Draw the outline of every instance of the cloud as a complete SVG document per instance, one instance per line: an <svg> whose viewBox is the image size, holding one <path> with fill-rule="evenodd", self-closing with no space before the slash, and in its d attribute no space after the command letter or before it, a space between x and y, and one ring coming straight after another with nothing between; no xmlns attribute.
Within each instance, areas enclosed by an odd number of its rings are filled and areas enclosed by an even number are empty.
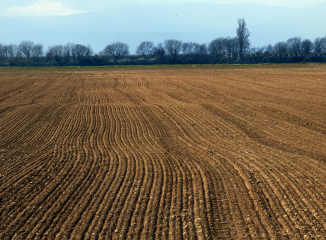
<svg viewBox="0 0 326 240"><path fill-rule="evenodd" d="M9 8L0 10L0 15L3 16L43 16L62 15L68 15L83 12L72 8L66 7L63 3L54 1L41 1L29 6L13 6Z"/></svg>

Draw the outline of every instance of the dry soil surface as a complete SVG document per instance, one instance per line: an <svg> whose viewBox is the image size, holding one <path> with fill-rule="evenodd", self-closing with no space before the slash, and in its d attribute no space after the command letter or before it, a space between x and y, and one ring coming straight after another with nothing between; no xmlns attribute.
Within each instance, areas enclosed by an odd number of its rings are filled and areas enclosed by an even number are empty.
<svg viewBox="0 0 326 240"><path fill-rule="evenodd" d="M162 67L82 69L0 69L0 239L278 239L326 239L326 65L311 64L307 65L204 67Z"/></svg>

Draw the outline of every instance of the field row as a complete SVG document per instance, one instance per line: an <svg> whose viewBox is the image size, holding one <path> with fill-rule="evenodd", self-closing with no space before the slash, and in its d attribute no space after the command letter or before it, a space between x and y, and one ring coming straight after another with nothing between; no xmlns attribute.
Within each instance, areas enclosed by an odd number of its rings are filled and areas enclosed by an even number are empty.
<svg viewBox="0 0 326 240"><path fill-rule="evenodd" d="M322 65L308 65L303 67L255 67L158 69L117 69L3 70L0 75L0 239L238 239L300 239L304 237L322 239L326 234L326 119L326 68Z"/></svg>

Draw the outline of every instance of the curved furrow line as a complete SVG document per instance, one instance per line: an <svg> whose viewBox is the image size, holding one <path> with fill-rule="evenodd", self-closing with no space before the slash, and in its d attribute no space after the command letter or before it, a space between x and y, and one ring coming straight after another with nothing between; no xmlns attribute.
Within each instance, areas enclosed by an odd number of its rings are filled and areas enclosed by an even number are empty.
<svg viewBox="0 0 326 240"><path fill-rule="evenodd" d="M205 106L209 111L226 120L231 122L238 127L252 139L256 141L260 144L262 144L266 146L267 147L271 147L276 148L285 152L287 152L309 157L312 156L317 159L319 160L324 157L322 155L318 153L309 152L301 148L299 148L292 146L287 146L287 145L272 139L270 139L266 137L264 132L258 128L253 126L254 125L248 125L247 121L221 109L211 105L205 105Z"/></svg>
<svg viewBox="0 0 326 240"><path fill-rule="evenodd" d="M114 188L115 196L112 200L110 204L110 208L107 208L105 216L106 216L105 223L102 227L100 234L102 236L108 233L112 234L111 236L119 234L119 229L117 229L117 225L119 220L119 213L124 210L125 200L128 196L130 191L134 185L134 179L137 179L137 177L142 181L143 176L139 176L135 170L138 166L137 159L137 155L129 150L125 148L126 144L127 137L128 131L128 125L127 121L121 121L121 113L124 113L120 106L115 108L111 107L111 114L113 118L114 125L112 129L114 130L113 139L115 147L119 150L119 154L125 159L126 164L123 175L124 179L120 178L116 185L111 186ZM125 153L121 155L122 151Z"/></svg>
<svg viewBox="0 0 326 240"><path fill-rule="evenodd" d="M21 159L21 154L18 157L20 161L18 162L14 162L8 169L5 173L9 175L11 172L15 173L12 178L3 185L4 188L9 186L11 184L17 183L17 179L20 179L21 177L26 175L34 169L40 167L40 161L30 161L33 159L37 159L37 157L45 157L52 153L53 146L56 140L54 134L47 142L45 138L43 142L37 151L33 150L34 147L24 143L26 139L20 140L23 142L20 147L16 149L17 154L23 153L24 156ZM52 129L48 126L44 129L48 131L54 130L57 131L60 129L59 125L59 121L53 124ZM61 110L57 112L59 116L64 113ZM54 164L50 161L45 164ZM43 132L43 134L38 135L46 135L46 132ZM19 171L16 170L19 168Z"/></svg>
<svg viewBox="0 0 326 240"><path fill-rule="evenodd" d="M103 217L102 219L99 215L97 219L98 220L93 220L92 226L88 229L86 233L86 237L89 238L91 237L94 238L98 237L99 233L100 226L96 226L99 225L103 225ZM97 213L100 214L104 211L103 208L103 206L99 205L98 210L97 208ZM104 196L109 192L106 188L105 191L104 190L101 198L103 199L107 198ZM141 156L136 156L135 159L137 159ZM91 229L94 229L95 227L96 231L95 231ZM139 165L138 163L135 164ZM109 133L108 134L109 136Z"/></svg>
<svg viewBox="0 0 326 240"><path fill-rule="evenodd" d="M116 157L116 152L112 152L111 146L107 145L107 140L105 138L110 130L106 121L104 117L108 117L107 110L103 106L99 106L96 120L99 124L98 130L94 130L95 134L93 146L93 151L95 150L94 156L102 160L100 168L93 182L96 183L94 187L89 190L83 197L83 201L88 201L84 208L83 213L78 215L79 219L75 226L71 235L72 239L76 234L84 237L87 230L88 232L92 221L96 225L101 223L97 220L101 214L101 205L106 194L108 189L114 180L116 171L119 164ZM81 222L80 219L87 219L87 222ZM79 211L81 208L79 205L78 207Z"/></svg>
<svg viewBox="0 0 326 240"><path fill-rule="evenodd" d="M54 210L54 213L60 213L61 209L69 199L69 195L63 200L61 200L62 196L66 194L69 187L70 182L74 180L74 175L71 175L70 172L78 172L79 167L78 163L72 162L75 158L77 162L81 159L77 155L71 151L71 146L69 138L70 136L73 139L79 135L80 130L82 130L82 126L76 121L72 121L68 124L72 127L68 127L67 130L72 129L77 130L67 134L67 143L64 141L61 147L61 153L62 154L58 153L58 157L60 157L58 164L63 165L61 171L56 175L56 179L44 190L44 196L38 201L49 202L49 204L44 213L38 217L38 218L42 218L43 215L47 215L50 211ZM53 215L48 215L49 216L45 221L49 222L53 221L54 217ZM46 228L50 225L42 225L42 227ZM34 232L30 231L32 235L36 232L36 228ZM40 233L45 230L40 229ZM35 221L39 221L41 220L36 220L37 218L35 218ZM70 197L72 194L70 192ZM38 228L38 226L35 227Z"/></svg>
<svg viewBox="0 0 326 240"><path fill-rule="evenodd" d="M207 229L206 228L206 232L205 237L206 235L208 236L211 234L208 234L209 230ZM206 198L202 197L201 201L200 199L199 201L203 202L205 200L202 200ZM203 218L207 217L205 215L204 214ZM198 217L199 220L201 220L201 216L200 218ZM200 208L205 208L203 206ZM203 230L198 230L199 232ZM199 182L202 182L200 179ZM199 167L194 167L197 168ZM203 212L205 212L204 210ZM206 221L207 223L207 220Z"/></svg>
<svg viewBox="0 0 326 240"><path fill-rule="evenodd" d="M44 221L44 224L39 224L40 230L35 229L35 231L39 231L40 234L48 234L46 231L54 224L58 223L57 219L58 215L64 218L66 215L67 208L69 208L69 202L79 186L71 186L71 183L75 181L75 176L78 175L87 176L87 171L84 159L85 159L83 149L84 136L79 134L81 132L76 131L77 134L73 135L72 138L76 142L70 141L70 143L63 144L61 148L62 150L61 157L68 162L67 163L58 175L57 182L59 185L55 186L55 191L52 195L50 199L53 198L53 202L50 207L47 213L45 213L41 223ZM84 128L81 122L74 121L74 125L72 128L80 131ZM74 146L74 142L77 146L77 150L75 147L74 151L71 151ZM70 155L70 159L67 159L69 156L64 155L68 152ZM84 170L81 168L85 168Z"/></svg>
<svg viewBox="0 0 326 240"><path fill-rule="evenodd" d="M261 169L258 167L257 169L257 165L251 165L252 161L252 160L246 164L248 164L255 167L254 168L258 170L258 175L254 177L258 178L256 179L252 177L250 178L253 185L257 184L256 181L257 179L259 185L263 180L264 185L263 185L264 187L268 186L268 179L270 179L274 177L264 175L260 176L258 176L264 172L265 171ZM271 186L275 194L273 195L280 199L280 203L284 201L283 196L287 196L286 197L285 201L289 201L286 199L290 199L294 194L292 193L291 197L284 192L289 192L286 190L282 190L282 194L278 192L283 188L281 186L277 187L275 187ZM274 199L273 201L269 201L269 203L273 203L275 202L275 197L273 197L269 194L268 200L269 199ZM283 178L282 184L283 183L286 182ZM286 213L285 210L287 208L284 208L284 213ZM266 188L262 188L263 192L265 189ZM250 172L252 170L245 170ZM279 221L283 221L284 223L284 219ZM280 177L278 176L273 176L276 177ZM278 217L281 218L282 218L282 216ZM269 211L267 212L271 212L273 211ZM264 164L262 167L265 166ZM277 203L278 201L278 200L276 201ZM292 225L294 225L293 222ZM259 186L258 189L260 188Z"/></svg>
<svg viewBox="0 0 326 240"><path fill-rule="evenodd" d="M205 146L201 145L201 143L195 142L197 143L193 143L195 144L193 145L198 144L197 146L200 145L198 146L203 146L201 147L202 149L201 150L205 149ZM255 225L257 226L261 225L259 224L260 220L258 220L260 219L256 220ZM250 197L251 201L253 200L252 197ZM192 141L189 141L187 138L187 142L190 142ZM253 214L256 215L256 214L257 213ZM255 231L254 229L253 232ZM177 123L176 125L178 125Z"/></svg>
<svg viewBox="0 0 326 240"><path fill-rule="evenodd" d="M287 226L291 225L294 226L296 222L292 220L294 219L287 219L283 218L284 214L286 213L283 208L284 199L289 205L293 205L293 203L285 192L280 184L274 183L274 181L268 179L274 179L276 176L272 174L270 176L266 170L265 171L259 168L260 167L256 165L252 167L258 170L258 174L255 175L252 171L253 170L246 170L249 180L253 185L257 184L258 185L256 188L260 189L260 184L259 184L261 181L263 184L263 188L261 188L265 195L268 196L268 199L272 199L272 201L268 200L271 205L272 209L274 204L274 203L278 203L276 207L275 205L276 210L267 211L270 213L274 213L275 211L275 214L279 213L280 211L284 213L283 215L276 215L277 219L282 226L284 225L284 222L288 222L286 224ZM297 231L295 233L298 238L298 231ZM269 187L271 187L271 190L269 190ZM282 196L287 196L287 197L282 198L284 197Z"/></svg>
<svg viewBox="0 0 326 240"><path fill-rule="evenodd" d="M140 195L144 196L142 202L135 206L139 206L139 210L135 212L131 220L131 227L127 235L127 239L138 239L155 238L155 231L157 227L157 223L159 215L159 208L161 201L162 195L164 195L164 189L166 189L166 177L165 172L166 166L163 164L159 154L152 153L149 157L152 163L150 170L152 170L154 174L150 190L144 189L144 192ZM138 218L143 219L142 224L139 225Z"/></svg>
<svg viewBox="0 0 326 240"><path fill-rule="evenodd" d="M252 160L249 160L251 161L247 161L249 162L247 163L249 166L252 165ZM265 175L266 181L267 183L267 179L270 179L272 177L266 177ZM259 177L260 180L259 181L265 180L264 179L263 177L261 180L261 177ZM260 172L263 170L259 169L257 170ZM257 183L252 183L255 184ZM258 190L259 190L259 189L258 188ZM270 197L269 198L270 200Z"/></svg>
<svg viewBox="0 0 326 240"><path fill-rule="evenodd" d="M119 190L125 174L124 173L126 170L126 162L124 161L119 160L119 158L118 154L121 154L121 150L117 149L116 148L114 142L111 142L110 138L109 138L104 141L106 148L108 149L112 149L113 152L114 153L110 154L111 159L110 163L112 163L113 171L114 175L110 173L108 177L110 179L107 185L108 189L105 192L105 194L102 201L103 203L101 209L100 209L96 212L97 216L97 220L96 224L100 222L100 225L95 226L100 229L102 224L103 225L106 218L107 212L109 208L110 210L110 206L115 198L116 192ZM115 129L115 125L114 121L110 121L110 129L114 130ZM74 231L71 235L72 238L75 238L74 233L75 235ZM108 114L108 116L112 116L112 114ZM107 144L106 141L110 141ZM108 109L107 112L109 112ZM103 184L105 184L104 181Z"/></svg>
<svg viewBox="0 0 326 240"><path fill-rule="evenodd" d="M19 95L22 93L23 93L29 89L36 81L36 79L27 78L27 81L22 81L24 82L18 81L16 81L16 77L11 78L13 79L7 79L9 80L7 83L7 84L2 81L6 78L2 78L0 83L4 83L1 87L0 97L0 103L4 101L9 100L11 103L15 96L15 95ZM7 89L10 88L12 89Z"/></svg>
<svg viewBox="0 0 326 240"><path fill-rule="evenodd" d="M140 235L139 227L143 226L143 223L146 210L146 206L150 200L150 196L144 197L140 197L152 191L153 183L158 177L153 168L157 168L156 161L151 161L152 150L156 150L154 146L150 148L146 145L153 144L152 142L147 139L147 133L152 132L151 126L149 126L147 122L141 120L142 118L139 113L138 108L126 108L126 116L131 116L128 123L132 126L136 126L133 129L131 126L132 132L132 138L129 139L133 141L128 144L132 145L134 149L138 149L140 156L144 156L144 160L145 172L148 172L145 175L144 183L141 188L137 182L137 186L140 190L137 197L139 199L135 199L135 211L129 215L131 216L130 223L131 225L126 235L122 235L123 237ZM138 234L136 229L132 229L135 224L138 229ZM152 201L157 201L157 198L154 194L154 200ZM127 229L127 226L118 228L120 229L122 228ZM155 154L153 158L158 158ZM125 217L122 221L126 222ZM148 164L150 168L146 167ZM161 146L157 146L158 148Z"/></svg>
<svg viewBox="0 0 326 240"><path fill-rule="evenodd" d="M146 130L145 133L149 131L147 130ZM144 133L143 131L144 136L146 136ZM151 128L152 130L154 129L152 128ZM170 199L169 201L171 201ZM146 226L146 222L145 225ZM143 232L142 234L144 234ZM145 118L145 115L144 116ZM146 117L147 117L147 116L146 115ZM155 127L155 126L154 125L154 127ZM152 132L152 131L151 130L151 132ZM154 131L153 130L153 132L154 132ZM163 189L163 191L164 191L164 190ZM155 202L155 199L154 200ZM165 198L165 200L166 200L166 199ZM147 223L148 223L148 222L147 221ZM147 227L145 227L145 228L146 228ZM166 228L167 230L167 227Z"/></svg>
<svg viewBox="0 0 326 240"><path fill-rule="evenodd" d="M147 149L146 151L149 155L153 163L157 162L157 164L153 165L154 169L154 183L158 177L159 179L159 186L153 184L148 191L153 192L158 192L158 194L149 194L146 198L146 205L144 202L144 208L142 214L146 216L141 225L135 215L130 223L137 222L137 227L136 231L131 232L127 233L129 238L134 239L130 236L134 236L137 234L141 238L154 237L155 231L157 228L157 221L163 220L163 216L158 211L162 209L159 208L164 198L164 201L172 201L165 196L172 196L170 195L166 195L166 191L172 189L172 183L170 179L166 179L166 177L171 175L171 168L167 168L165 163L165 153L164 153L158 149L162 148L158 141L155 137L156 134L161 135L163 132L159 123L150 111L149 112L147 108L143 108L139 111L134 115L137 116L134 120L139 119L143 119L142 124L146 125L137 131L138 136L141 141L141 146L146 146ZM167 183L170 183L170 188L166 187ZM147 143L154 145L149 147L145 145L149 144ZM153 159L158 159L157 161L153 161ZM143 126L140 123L139 126ZM163 227L159 227L160 230ZM157 153L153 153L155 152L160 151ZM164 173L160 175L159 173ZM154 188L151 187L158 186Z"/></svg>
<svg viewBox="0 0 326 240"><path fill-rule="evenodd" d="M202 141L198 142L195 143L200 145ZM204 149L206 148L204 147L203 145Z"/></svg>
<svg viewBox="0 0 326 240"><path fill-rule="evenodd" d="M67 238L72 233L70 232L74 229L70 227L77 223L81 213L78 208L79 206L81 211L85 210L84 199L85 195L90 188L94 185L98 170L99 170L100 166L101 159L99 159L93 155L93 151L91 147L91 138L96 128L96 123L94 119L95 114L95 110L94 106L90 106L92 107L88 108L84 117L81 117L88 126L85 128L84 133L81 139L82 146L81 151L77 152L77 158L79 157L81 159L80 166L74 166L78 169L79 167L79 173L81 177L75 177L65 192L65 193L69 194L70 198L65 206L66 210L64 212L65 217L60 217L60 224L56 226L63 225L59 228L57 226L54 230L59 237Z"/></svg>
<svg viewBox="0 0 326 240"><path fill-rule="evenodd" d="M313 194L309 189L299 188L300 182L295 179L298 179L298 175L294 175L291 171L287 171L287 174L282 174L277 164L275 167L277 173L274 177L278 183L279 181L279 186L278 191L281 191L281 194L279 195L280 201L287 202L287 198L291 202L284 206L285 213L289 209L299 209L301 208L306 210L307 212L308 208L310 212L322 212L326 205L322 205L318 202L306 200L305 196L308 195L312 196ZM297 226L300 221L305 223L309 225L319 225L325 227L325 223L321 222L313 216L307 216L307 213L303 212L303 215L296 213L292 216L288 216L292 219L293 218L292 222L297 222ZM264 170L259 169L260 174ZM296 220L301 217L301 221ZM306 234L304 232L302 236ZM289 177L292 176L292 178Z"/></svg>
<svg viewBox="0 0 326 240"><path fill-rule="evenodd" d="M193 196L194 200L193 205L193 224L195 228L195 233L199 239L211 239L212 234L213 234L215 229L212 229L210 223L210 218L206 204L207 199L206 198L207 188L205 188L205 182L206 178L205 175L202 175L201 168L197 164L193 163L191 168L189 169L192 175L193 181ZM189 165L190 160L187 164Z"/></svg>
<svg viewBox="0 0 326 240"><path fill-rule="evenodd" d="M10 153L13 158L17 158L21 161L11 161L7 163L6 171L3 172L4 175L10 175L13 177L3 186L9 186L18 176L23 176L29 171L31 167L35 168L39 168L39 163L30 160L34 158L36 159L39 156L45 157L51 153L54 141L46 141L46 137L48 130L52 127L57 127L50 124L44 124L38 132L36 132L36 129L31 129L29 134L23 134L25 137L17 137L16 143L20 145L15 151ZM36 148L35 147L36 142L38 150L32 150ZM30 137L26 139L27 136L31 136ZM35 144L28 144L32 142ZM57 110L55 114L58 114ZM24 142L27 141L27 143Z"/></svg>
<svg viewBox="0 0 326 240"><path fill-rule="evenodd" d="M22 224L30 224L31 220L27 220L32 218L32 214L33 215L40 213L34 210L42 204L45 200L49 198L53 191L57 192L56 186L57 187L60 183L58 177L57 179L53 179L53 180L57 180L57 183L53 183L56 185L52 188L51 187L52 183L50 183L44 190L43 189L44 193L40 199L37 194L33 196L36 199L31 199L28 203L28 205L21 211L19 211L20 213L7 228L8 229L19 229L19 226L22 226ZM65 152L63 148L62 151L62 161L67 160L65 155L66 151ZM66 140L68 140L71 134L67 134ZM78 130L77 128L76 131L72 133L74 134L78 133L79 128ZM29 193L33 195L33 192ZM11 230L11 234L13 233ZM27 232L29 231L25 231L23 232Z"/></svg>
<svg viewBox="0 0 326 240"><path fill-rule="evenodd" d="M205 233L206 232L203 236L210 236L209 229L205 229ZM207 221L205 214L204 216L202 216L195 219L202 220L200 219L204 218L206 223ZM198 227L197 231L200 232L202 231L202 227L201 224L196 224L201 227ZM203 202L205 198L203 196L201 200L198 201ZM201 182L201 180L198 181ZM204 206L200 207L203 208L203 207ZM213 221L212 218L211 221ZM197 166L196 168L198 168ZM201 205L200 203L199 205Z"/></svg>
<svg viewBox="0 0 326 240"><path fill-rule="evenodd" d="M292 125L291 121L286 120L286 122L278 125L275 125L271 127L266 126L264 130L264 132L268 133L270 137L271 136L277 136L277 138L282 139L286 139L286 141L282 140L287 144L295 145L299 145L301 144L298 140L298 136L302 135L301 131L300 131ZM304 130L306 134L305 135L305 140L307 145L308 141L312 143L308 145L314 146L312 145L316 144L316 138L320 138L320 139L324 138L322 133L316 134L319 132L314 132L317 128L312 129L309 127L305 129L305 126L301 126L304 127L300 130ZM255 118L249 119L248 120L252 122L255 121L257 126L258 125L260 129L261 128L263 128L259 126L259 124L266 125L267 120L268 121L273 121L274 117L264 114L268 114L266 110L262 114L258 113L255 114ZM260 111L260 110L265 107L260 106L258 110L256 110L256 112ZM325 147L321 146L318 148L321 150ZM265 120L260 123L258 122L262 119L264 119ZM247 109L252 107L246 106ZM326 145L322 143L321 141L321 144ZM320 129L323 127L319 127ZM281 130L279 129L277 128L281 128ZM251 109L255 110L254 108ZM277 118L280 119L280 117ZM313 125L312 122L311 125ZM271 137L274 138L276 137Z"/></svg>
<svg viewBox="0 0 326 240"><path fill-rule="evenodd" d="M33 140L37 141L36 137L39 137L40 134L43 134L44 139L42 139L42 145L45 138L44 131L52 122L48 117L52 116L56 119L60 113L60 116L62 113L62 107L54 106L49 106L40 108L38 107L32 107L33 111L34 112L30 113L30 107L22 110L23 111L16 112L14 116L11 115L12 120L4 126L2 134L8 138L1 139L6 141L0 144L4 147L8 144L18 143L22 142L23 145L30 144L29 147L35 145ZM23 116L27 117L22 121L20 120ZM31 119L34 123L30 123ZM19 148L23 148L23 146L19 146ZM36 128L40 127L41 129ZM14 134L10 134L13 132ZM38 114L31 114L36 113Z"/></svg>
<svg viewBox="0 0 326 240"><path fill-rule="evenodd" d="M178 109L173 107L169 107L168 109L166 108L163 110L165 115L169 118L172 119L172 115L173 117L173 121L174 123L178 128L182 136L180 136L183 140L189 144L194 144L192 145L198 144L208 151L214 147L216 147L216 144L221 145L222 148L225 144L223 140L225 139L221 138L218 142L214 142L214 144L205 137L192 129L185 126L189 126L192 124L193 120L189 120L189 118L187 114L182 114L182 108L179 112ZM201 130L205 132L204 128Z"/></svg>
<svg viewBox="0 0 326 240"><path fill-rule="evenodd" d="M247 207L244 206L242 207L244 219L248 227L248 222L253 224L258 229L249 228L249 234L253 237L258 239L263 236L271 238L280 239L282 236L282 225L278 222L277 217L270 209L271 207L269 203L271 199L267 198L264 192L259 186L255 185L251 178L250 171L242 164L238 162L237 163L227 160L228 165L232 166L233 170L237 170L235 175L232 175L239 180L236 182L241 182L241 186L236 188L241 189L246 189L245 196L251 201L245 200ZM252 210L248 212L248 206Z"/></svg>
<svg viewBox="0 0 326 240"><path fill-rule="evenodd" d="M323 136L325 125L323 114L326 110L322 98L324 83L316 78L322 78L324 71L319 67L288 68L264 66L258 69L253 67L217 67L188 68L123 69L89 69L29 70L1 73L1 93L13 90L13 95L1 102L0 109L10 109L1 113L0 128L0 198L0 238L43 239L110 239L114 238L131 239L169 238L204 239L281 239L322 238L326 232L326 197L323 190L326 186L325 143ZM23 85L21 79L30 84L24 89L16 90ZM320 74L314 75L318 68Z"/></svg>
<svg viewBox="0 0 326 240"><path fill-rule="evenodd" d="M130 212L130 214L127 214L127 219L123 218L124 225L126 224L128 225L123 227L119 225L121 219L118 220L118 223L116 227L117 231L117 236L123 237L124 238L128 231L127 227L129 227L128 224L130 224L130 219L134 210L133 208L129 210L128 211L125 207L122 211L122 212L125 210ZM139 190L137 189L140 189L139 186L143 180L143 176L141 176L141 177L138 181L133 183L133 185L132 189L133 189L135 184L136 184L135 190L138 190L136 191L132 191L136 194L131 193L128 195L135 195L137 196L133 198L136 200L127 201L129 202L133 202L136 201L139 195ZM128 139L124 140L124 145L127 146L134 145L129 143L131 142L125 140L127 140L130 138L126 138ZM127 125L129 121L130 124L130 120L129 117L124 118L127 119L126 121ZM122 115L128 116L128 114L129 113L125 112ZM130 127L126 129L131 129L132 132L132 128ZM121 214L124 216L126 216L126 214ZM128 216L130 216L129 220L128 221ZM140 222L138 223L141 223L141 219L139 219ZM132 117L133 115L134 114L129 115ZM137 158L141 158L140 156ZM153 177L154 176L150 177L153 178ZM137 179L136 177L135 180Z"/></svg>
<svg viewBox="0 0 326 240"><path fill-rule="evenodd" d="M298 199L295 195L299 196L293 190L292 188L285 185L284 183L280 182L280 179L283 179L278 175L270 176L275 178L278 183L277 186L271 186L273 190L272 190L274 194L272 195L276 196L277 200L269 201L273 203L276 202L281 206L282 210L278 207L278 212L282 211L283 213L278 216L278 220L281 224L286 221L290 224L295 227L305 222L304 218L300 215L296 216L297 214L290 216L292 215L288 213L288 210L292 208L296 208L300 207L303 203L297 203ZM304 233L303 235L300 228L299 232L298 230L294 232L298 238L298 236L303 237ZM265 180L269 179L268 178L264 179L268 187L268 181ZM264 171L260 170L260 174ZM288 231L289 228L285 230ZM284 177L283 180L285 180Z"/></svg>
<svg viewBox="0 0 326 240"><path fill-rule="evenodd" d="M23 137L18 133L24 132L24 129L26 129L26 134L33 130L33 121L37 122L42 116L41 117L42 113L46 110L44 110L40 112L36 110L32 111L32 113L35 112L39 114L32 114L28 112L29 108L24 108L17 111L13 117L11 114L9 122L3 122L3 125L1 125L1 146L4 148L11 144L13 144L17 141L13 140L19 138ZM11 133L17 133L12 135Z"/></svg>
<svg viewBox="0 0 326 240"><path fill-rule="evenodd" d="M225 195L222 196L222 202L225 197L229 200L228 204L231 216L232 214L233 223L229 223L230 233L229 239L237 239L241 237L252 237L250 230L252 227L252 221L250 221L251 213L248 209L252 209L252 202L245 202L244 200L249 198L247 192L243 193L245 188L244 184L242 180L239 176L237 172L232 165L225 161L222 157L218 156L214 156L214 159L210 162L211 166L218 174L221 179L222 183L221 191L223 194L225 188ZM220 229L220 224L225 224L227 219L227 215L224 219L217 215L217 229ZM222 213L220 209L226 208L218 206L218 214ZM267 236L266 232L261 233L261 237L265 237ZM248 227L247 223L251 223ZM223 202L219 204L225 204ZM216 184L220 182L213 183ZM217 194L220 192L216 192Z"/></svg>
<svg viewBox="0 0 326 240"><path fill-rule="evenodd" d="M140 170L138 171L140 176L144 175L141 173L143 172L142 168L144 168L144 166L142 162L136 161L136 168ZM138 181L133 183L133 188L131 188L136 190L132 192L136 192L137 189L139 187L137 186L134 188L135 183L137 185L142 185L142 181L141 177L140 180L138 175ZM137 159L141 158L140 157L140 154L138 157L137 154L134 154L134 158ZM127 124L128 127L126 128L129 129L133 126L128 126L130 124ZM128 222L129 221L125 218L124 217L124 222ZM127 202L132 202L131 198L130 200L127 200ZM89 236L95 235L95 232L94 232ZM123 211L126 209L124 208L122 211ZM130 145L130 144L131 143L127 144ZM134 178L137 179L137 177ZM119 225L119 220L118 223ZM125 215L124 213L123 215Z"/></svg>
<svg viewBox="0 0 326 240"><path fill-rule="evenodd" d="M82 184L87 191L82 196L82 200L78 202L74 208L73 213L70 214L69 218L70 218L64 226L72 230L74 229L79 229L81 234L87 230L81 228L85 228L88 225L80 226L79 227L79 223L81 219L83 214L87 213L90 206L90 201L91 203L93 197L96 197L97 192L98 192L106 172L103 168L105 168L104 164L106 159L106 154L102 154L103 150L101 150L99 146L103 144L98 145L98 141L100 136L102 135L104 130L102 125L100 123L102 122L98 120L100 113L100 107L95 105L94 109L90 115L92 120L90 122L90 126L92 126L89 131L88 131L90 135L89 139L90 149L92 149L92 153L89 153L90 157L88 158L92 161L95 160L99 160L97 165L95 168L93 175L94 175L93 179L87 179L87 182L92 182L92 185L87 186L87 184ZM68 235L74 234L70 232L64 233ZM69 227L70 224L73 224L74 228Z"/></svg>
<svg viewBox="0 0 326 240"><path fill-rule="evenodd" d="M207 211L209 226L211 233L214 237L220 238L231 239L231 222L234 222L230 207L230 203L232 199L228 199L226 193L225 184L217 171L212 172L212 166L208 162L204 163L200 161L197 161L196 164L201 171L201 175L205 177L204 184L206 195L205 197L206 201Z"/></svg>
<svg viewBox="0 0 326 240"><path fill-rule="evenodd" d="M56 140L55 135L58 135L61 127L60 128L58 124L58 127L48 143L41 148L43 149L38 150L35 152L31 150L29 145L22 146L23 150L19 149L16 151L20 151L23 152L25 156L21 159L20 160L16 165L19 166L23 165L22 162L25 161L24 169L20 168L20 169L14 177L5 183L7 184L2 187L6 187L9 184L13 185L16 182L22 177L23 177L34 170L33 169L39 168L40 166L40 162L38 161L30 161L33 159L37 159L37 155L44 154L43 158L47 156L49 151L50 151L50 155L53 155L52 159L55 159L54 153L52 153L53 145ZM55 166L56 162L50 161L49 162L45 162L45 164ZM17 169L15 166L11 168L15 171L15 167ZM27 154L27 151L31 153Z"/></svg>
<svg viewBox="0 0 326 240"><path fill-rule="evenodd" d="M305 224L311 227L315 227L320 229L317 231L326 231L326 224L321 218L321 222L319 219L318 213L323 213L323 209L325 209L325 205L312 199L308 200L307 201L306 196L313 196L314 194L309 189L301 188L297 187L300 182L296 181L294 177L292 180L284 176L283 180L286 180L289 185L290 183L291 189L289 187L285 188L287 191L287 196L294 202L295 211L289 210L291 214L287 214L291 217L297 219L301 217L300 224ZM302 236L306 235L309 232L305 230L302 232ZM300 214L300 210L302 211Z"/></svg>

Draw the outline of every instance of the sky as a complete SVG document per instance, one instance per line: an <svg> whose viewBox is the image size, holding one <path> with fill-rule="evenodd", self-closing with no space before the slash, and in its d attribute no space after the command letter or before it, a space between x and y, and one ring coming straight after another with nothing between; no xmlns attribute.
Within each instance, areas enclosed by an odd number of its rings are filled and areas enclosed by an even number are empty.
<svg viewBox="0 0 326 240"><path fill-rule="evenodd" d="M251 2L276 6L279 6L295 8L301 8L313 6L326 1L324 0L248 0L176 0L117 0L46 0L0 0L0 16L39 16L62 15L68 15L78 13L101 10L110 8L110 7L134 5L151 5L155 4L159 5L176 4L186 2L208 3L217 4L230 4Z"/></svg>

